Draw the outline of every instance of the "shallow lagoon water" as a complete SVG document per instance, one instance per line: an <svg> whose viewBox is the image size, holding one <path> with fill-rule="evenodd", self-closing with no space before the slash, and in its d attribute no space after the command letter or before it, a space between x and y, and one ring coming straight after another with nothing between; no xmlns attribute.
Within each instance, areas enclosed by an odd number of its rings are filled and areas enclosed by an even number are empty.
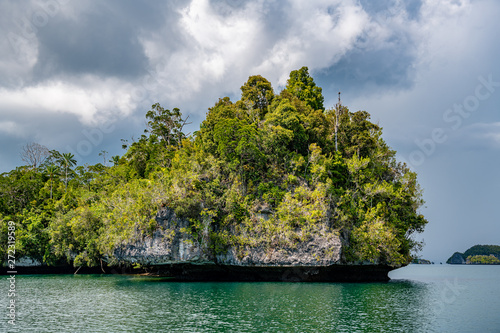
<svg viewBox="0 0 500 333"><path fill-rule="evenodd" d="M0 323L0 332L292 332L500 332L500 266L412 265L390 272L391 281L386 283L309 283L255 282L251 283L203 282L170 282L164 279L121 275L33 275L16 277L16 326L8 325L7 310L5 305L3 319ZM1 298L3 305L8 303L8 281L3 277Z"/></svg>

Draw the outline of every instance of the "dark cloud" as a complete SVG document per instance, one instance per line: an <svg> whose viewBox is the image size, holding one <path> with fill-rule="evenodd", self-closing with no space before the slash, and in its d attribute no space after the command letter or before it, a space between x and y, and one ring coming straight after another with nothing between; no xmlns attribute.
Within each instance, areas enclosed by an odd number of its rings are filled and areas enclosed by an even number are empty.
<svg viewBox="0 0 500 333"><path fill-rule="evenodd" d="M318 83L323 86L325 91L334 91L341 89L343 92L356 94L362 91L366 93L389 89L397 90L410 88L414 82L414 74L413 64L415 60L415 55L407 49L394 47L395 48L368 51L356 49L350 51L332 66L324 70L318 72L316 76Z"/></svg>
<svg viewBox="0 0 500 333"><path fill-rule="evenodd" d="M39 80L62 74L68 75L77 74L94 74L102 76L131 77L143 74L144 69L147 65L147 59L137 37L138 27L136 20L130 20L132 13L127 12L126 7L113 8L104 3L96 4L88 11L79 13L79 18L75 21L71 18L57 16L38 32L38 39L40 44L38 60L34 70L35 75ZM142 18L149 23L149 15ZM127 9L133 12L133 7Z"/></svg>

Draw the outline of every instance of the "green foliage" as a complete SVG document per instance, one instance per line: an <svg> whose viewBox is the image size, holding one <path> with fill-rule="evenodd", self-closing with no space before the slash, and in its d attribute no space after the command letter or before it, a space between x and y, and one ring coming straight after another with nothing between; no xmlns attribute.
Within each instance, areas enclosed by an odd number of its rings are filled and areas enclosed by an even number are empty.
<svg viewBox="0 0 500 333"><path fill-rule="evenodd" d="M315 110L324 110L323 101L324 103L324 98L322 95L322 88L316 86L313 79L309 74L307 67L302 67L301 69L292 71L290 74L285 91L295 96L302 101L306 102L307 105L311 107Z"/></svg>
<svg viewBox="0 0 500 333"><path fill-rule="evenodd" d="M103 151L104 164L77 166L72 154L53 151L41 167L21 167L0 176L0 229L5 229L8 220L13 220L17 225L19 254L32 256L51 264L63 259L77 266L96 266L105 261L113 264L116 251L128 244L141 240L159 228L155 217L160 207L168 209L189 225L181 230L166 232L171 242L179 232L215 255L233 248L241 258L256 248L266 251L289 251L317 238L332 241L340 236L343 243L343 260L350 262L370 262L399 266L411 261L411 252L420 246L412 237L414 233L422 232L427 221L417 210L424 202L414 173L395 159L395 152L389 149L381 137L381 128L369 121L370 115L366 111L351 112L345 107L335 111L324 109L322 92L309 75L307 66L291 73L285 90L276 96L269 81L260 76L251 76L243 86L241 100L234 103L227 97L220 99L208 112L198 131L188 138L182 131L186 122L179 109L168 110L155 103L146 114L147 128L144 134L130 144L124 140L126 152L123 157L113 156L109 167ZM338 150L335 145L335 125L338 120ZM334 254L332 250L324 253L325 258Z"/></svg>
<svg viewBox="0 0 500 333"><path fill-rule="evenodd" d="M467 263L474 264L500 264L500 259L499 259L492 254L490 255L480 255L468 256L467 259Z"/></svg>
<svg viewBox="0 0 500 333"><path fill-rule="evenodd" d="M69 179L68 176L71 175L71 167L72 167L76 165L76 160L74 159L74 155L71 153L65 153L61 154L57 151L53 151L53 154L64 171L65 177L65 188L67 189Z"/></svg>
<svg viewBox="0 0 500 333"><path fill-rule="evenodd" d="M0 213L8 218L12 219L17 214L21 212L25 209L30 209L37 206L38 202L38 194L44 185L44 176L35 169L33 169L26 167L19 167L14 170L0 175Z"/></svg>
<svg viewBox="0 0 500 333"><path fill-rule="evenodd" d="M53 196L53 183L55 178L60 175L60 173L59 168L54 164L52 164L47 166L45 171L50 181L50 196L51 200Z"/></svg>
<svg viewBox="0 0 500 333"><path fill-rule="evenodd" d="M275 138L275 141L269 141L268 145L272 147L271 151L274 147L274 151L279 152L275 147L282 146L288 151L293 151L306 155L308 139L303 123L302 117L293 105L286 99L284 99L278 104L274 110L266 115L265 126L269 127L272 134Z"/></svg>
<svg viewBox="0 0 500 333"><path fill-rule="evenodd" d="M241 87L242 95L242 101L245 105L249 111L252 119L254 121L261 119L265 114L274 97L274 93L270 82L266 79L259 75L255 76L251 76L247 82ZM257 118L255 115L254 110L258 111Z"/></svg>
<svg viewBox="0 0 500 333"><path fill-rule="evenodd" d="M466 251L464 253L464 257L466 258L470 256L484 255L488 256L491 254L500 257L500 246L496 245L475 245L470 248Z"/></svg>
<svg viewBox="0 0 500 333"><path fill-rule="evenodd" d="M496 245L475 245L465 251L464 253L456 252L447 260L447 264L452 263L453 259L457 257L462 259L463 261L467 261L467 263L482 263L481 260L485 262L484 256L488 257L487 259L489 260L489 256L492 255L500 259L500 246ZM473 262L469 259L476 257Z"/></svg>
<svg viewBox="0 0 500 333"><path fill-rule="evenodd" d="M181 131L187 120L182 119L182 114L178 108L175 108L171 111L160 106L161 104L157 103L151 106L151 110L146 113L148 128L146 132L150 132L152 137L158 138L161 143L167 148L171 146L179 146L182 141L185 137L185 134Z"/></svg>

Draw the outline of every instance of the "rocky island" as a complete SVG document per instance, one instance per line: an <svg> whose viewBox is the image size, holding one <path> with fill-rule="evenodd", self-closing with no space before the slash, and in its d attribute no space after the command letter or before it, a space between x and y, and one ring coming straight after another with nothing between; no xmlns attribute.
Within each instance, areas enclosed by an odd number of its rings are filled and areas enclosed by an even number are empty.
<svg viewBox="0 0 500 333"><path fill-rule="evenodd" d="M187 121L178 109L168 110L156 103L146 114L147 128L142 136L132 142L123 139L124 155L111 157L112 166L108 166L105 156L102 164L78 166L71 153L61 153L36 144L44 159L0 175L0 218L3 238L6 234L8 222L15 225L17 254L43 268L70 265L76 270L92 269L110 272L122 267L179 280L306 281L386 281L388 271L411 263L413 251L421 246L412 236L422 231L427 221L418 211L423 202L415 174L404 164L396 161L395 154L382 139L382 128L370 121L370 115L365 111L352 112L339 101L334 108L325 109L322 92L304 67L291 73L285 88L277 95L269 82L261 76L252 76L241 88L241 99L233 103L227 96L210 108L198 131L189 136L182 131ZM5 260L8 251L2 238L1 254Z"/></svg>
<svg viewBox="0 0 500 333"><path fill-rule="evenodd" d="M500 246L496 245L475 245L463 253L456 252L447 260L446 264L500 264Z"/></svg>

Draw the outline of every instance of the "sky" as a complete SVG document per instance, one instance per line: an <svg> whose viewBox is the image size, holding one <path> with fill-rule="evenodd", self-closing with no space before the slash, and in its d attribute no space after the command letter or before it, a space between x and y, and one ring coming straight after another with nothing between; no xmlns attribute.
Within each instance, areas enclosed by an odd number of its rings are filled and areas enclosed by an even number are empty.
<svg viewBox="0 0 500 333"><path fill-rule="evenodd" d="M0 174L21 165L20 151L26 143L35 142L60 151L73 153L80 165L102 162L101 150L109 155L122 155L121 139L131 140L140 136L145 128L145 114L156 101L169 110L177 106L192 121L186 132L195 132L209 109L220 98L228 96L234 101L240 98L240 88L251 75L262 75L272 83L275 92L283 90L290 71L307 66L316 83L322 88L326 107L333 107L341 90L342 103L352 111L367 110L383 129L383 138L397 153L398 160L406 162L418 175L426 205L420 209L429 221L425 232L418 237L426 243L420 257L443 263L455 251L462 252L476 244L500 244L499 202L500 196L500 66L499 62L500 2L493 0L383 0L379 1L361 0L266 0L233 1L211 0L136 1L130 0L89 1L47 0L0 0L0 123Z"/></svg>

